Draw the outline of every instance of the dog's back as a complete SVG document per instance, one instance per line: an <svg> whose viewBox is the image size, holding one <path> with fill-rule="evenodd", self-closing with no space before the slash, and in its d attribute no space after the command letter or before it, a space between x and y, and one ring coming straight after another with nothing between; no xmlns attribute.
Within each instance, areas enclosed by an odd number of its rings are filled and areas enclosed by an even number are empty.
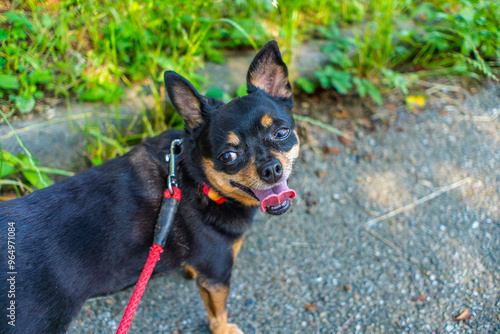
<svg viewBox="0 0 500 334"><path fill-rule="evenodd" d="M7 322L2 319L0 333L57 333L65 331L68 324L88 298L121 290L134 284L144 263L152 240L152 234L164 187L163 169L157 162L157 155L161 155L163 147L167 148L172 139L180 137L181 132L169 131L133 149L129 154L112 160L24 197L0 204L0 225L3 230L1 235L6 236L0 243L1 261L0 284L2 296L1 300L2 318L7 313Z"/></svg>

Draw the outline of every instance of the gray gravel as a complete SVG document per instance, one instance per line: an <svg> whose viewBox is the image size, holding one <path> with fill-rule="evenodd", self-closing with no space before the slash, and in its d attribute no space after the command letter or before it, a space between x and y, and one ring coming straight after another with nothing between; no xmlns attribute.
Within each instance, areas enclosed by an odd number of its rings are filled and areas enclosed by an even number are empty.
<svg viewBox="0 0 500 334"><path fill-rule="evenodd" d="M290 212L278 218L259 213L256 222L247 235L234 270L228 305L231 320L246 333L500 333L500 116L491 122L475 116L492 116L500 111L500 88L492 87L469 98L463 105L465 114L453 107L443 114L440 109L430 107L415 115L402 110L390 128L378 124L375 132L357 131L358 158L345 148L333 134L311 127L316 141L304 144L292 184L299 196ZM208 333L205 309L194 282L184 279L179 271L150 281L132 325L131 333ZM88 301L70 328L69 333L108 333L115 332L132 289L111 296ZM470 182L393 217L377 223L367 230L366 221L406 205L468 176ZM327 155L317 153L325 145L342 148L340 155ZM473 314L468 322L457 322L453 319L467 309ZM373 155L373 159L362 159L365 154Z"/></svg>

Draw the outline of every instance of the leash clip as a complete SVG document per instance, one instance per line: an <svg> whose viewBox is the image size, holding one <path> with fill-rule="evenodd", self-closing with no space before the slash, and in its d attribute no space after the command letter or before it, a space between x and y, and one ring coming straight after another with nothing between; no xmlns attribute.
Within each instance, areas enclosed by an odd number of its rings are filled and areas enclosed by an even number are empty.
<svg viewBox="0 0 500 334"><path fill-rule="evenodd" d="M179 156L182 152L182 145L183 139L176 139L171 142L170 148L170 153L166 155L165 159L169 164L169 173L167 183L169 192L172 197L174 193L173 187L178 187L176 175L176 165L178 161Z"/></svg>

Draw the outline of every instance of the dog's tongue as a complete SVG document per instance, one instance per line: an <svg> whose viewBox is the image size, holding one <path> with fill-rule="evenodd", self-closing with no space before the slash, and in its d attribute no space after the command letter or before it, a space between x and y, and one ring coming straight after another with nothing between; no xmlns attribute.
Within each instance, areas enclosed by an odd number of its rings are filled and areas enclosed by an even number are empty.
<svg viewBox="0 0 500 334"><path fill-rule="evenodd" d="M271 188L265 190L261 190L251 189L255 195L259 200L261 204L261 211L264 212L266 211L266 207L273 206L277 206L283 204L288 198L292 199L296 197L295 191L289 188L286 180L276 185Z"/></svg>

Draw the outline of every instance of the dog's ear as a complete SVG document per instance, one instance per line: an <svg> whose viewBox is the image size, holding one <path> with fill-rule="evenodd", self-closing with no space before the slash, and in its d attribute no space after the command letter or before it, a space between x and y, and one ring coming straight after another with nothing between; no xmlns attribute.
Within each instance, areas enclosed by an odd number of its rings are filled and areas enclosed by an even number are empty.
<svg viewBox="0 0 500 334"><path fill-rule="evenodd" d="M280 51L277 42L273 40L265 44L263 48L258 52L251 64L247 76L247 90L249 94L258 89L264 90L271 96L283 99L289 99L292 95L292 89L288 77L288 70L286 65L282 60Z"/></svg>
<svg viewBox="0 0 500 334"><path fill-rule="evenodd" d="M194 129L203 123L203 117L202 115L205 105L204 97L198 93L192 84L185 78L173 71L166 71L164 77L165 85L170 99L176 110L184 120L187 126Z"/></svg>

